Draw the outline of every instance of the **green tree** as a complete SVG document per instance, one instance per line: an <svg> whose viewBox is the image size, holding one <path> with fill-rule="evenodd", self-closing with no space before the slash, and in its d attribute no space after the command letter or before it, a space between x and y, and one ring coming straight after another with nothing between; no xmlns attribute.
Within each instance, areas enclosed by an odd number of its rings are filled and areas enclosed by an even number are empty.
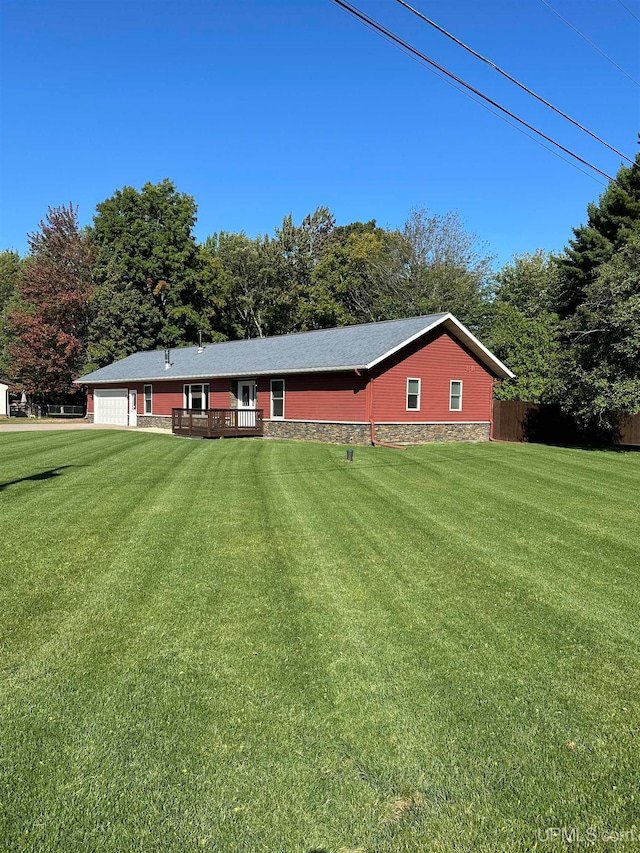
<svg viewBox="0 0 640 853"><path fill-rule="evenodd" d="M275 308L272 276L264 256L264 242L262 238L251 239L243 232L236 233L223 231L207 238L203 250L206 267L206 282L204 286L205 310L209 337L216 334L235 339L261 337L271 333L271 316Z"/></svg>
<svg viewBox="0 0 640 853"><path fill-rule="evenodd" d="M409 313L416 314L450 311L460 320L471 327L476 329L483 312L485 303L491 296L493 277L493 257L476 235L467 231L459 215L453 211L443 215L431 214L424 208L414 208L403 228L403 235L408 245Z"/></svg>
<svg viewBox="0 0 640 853"><path fill-rule="evenodd" d="M329 208L320 206L313 213L305 216L300 225L295 225L290 214L286 216L272 239L266 238L261 246L265 270L269 271L273 304L271 320L271 332L276 334L319 327L309 310L309 303L314 283L314 273L334 240L335 218Z"/></svg>
<svg viewBox="0 0 640 853"><path fill-rule="evenodd" d="M305 327L382 320L449 310L467 324L477 327L491 291L492 259L474 235L467 233L457 214L431 215L424 209L414 209L401 231L382 229L373 221L334 228L323 255L312 272L312 285L300 302Z"/></svg>
<svg viewBox="0 0 640 853"><path fill-rule="evenodd" d="M558 268L552 257L539 250L534 254L517 255L512 263L506 264L496 276L496 292L483 329L483 338L491 349L516 375L514 379L505 379L495 391L499 399L525 400L531 402L552 401L556 398L560 351L560 336L559 319L554 309L558 285Z"/></svg>
<svg viewBox="0 0 640 853"><path fill-rule="evenodd" d="M633 414L640 412L640 233L632 233L630 239L620 247L610 260L600 265L594 279L585 287L582 302L567 324L566 333L569 345L565 355L565 392L568 406L583 424L593 423L601 427L616 422L618 412Z"/></svg>
<svg viewBox="0 0 640 853"><path fill-rule="evenodd" d="M21 260L20 256L17 252L10 250L4 250L0 252L0 312L2 312L15 293L21 267Z"/></svg>
<svg viewBox="0 0 640 853"><path fill-rule="evenodd" d="M90 233L97 248L95 275L97 285L94 301L96 319L91 330L89 348L90 366L100 366L137 350L196 341L203 313L201 255L192 233L195 224L197 208L193 197L177 191L173 183L167 179L157 184L146 183L140 191L126 186L98 205Z"/></svg>
<svg viewBox="0 0 640 853"><path fill-rule="evenodd" d="M9 321L9 316L12 310L17 306L19 299L17 289L22 263L20 256L17 252L10 250L0 251L0 377L9 378L9 356L8 347L13 339Z"/></svg>
<svg viewBox="0 0 640 853"><path fill-rule="evenodd" d="M301 329L320 328L408 316L409 307L406 268L406 243L398 232L391 232L377 226L375 220L364 223L357 222L335 228L322 256L312 270L311 283L300 303L298 314Z"/></svg>
<svg viewBox="0 0 640 853"><path fill-rule="evenodd" d="M638 273L638 242L640 238L640 152L631 166L622 166L597 203L588 205L588 223L574 230L574 238L559 261L560 285L557 303L559 313L563 320L563 358L560 379L561 395L564 407L576 417L582 426L599 432L616 423L619 411L633 413L640 410L637 363L640 350L640 318L638 311L640 288Z"/></svg>
<svg viewBox="0 0 640 853"><path fill-rule="evenodd" d="M559 262L561 273L561 287L558 294L557 310L563 318L570 317L584 300L587 288L594 279L600 266L610 260L616 252L626 244L632 236L640 231L640 152L631 166L622 166L617 174L615 182L611 182L597 203L589 203L587 223L574 229L574 235Z"/></svg>
<svg viewBox="0 0 640 853"><path fill-rule="evenodd" d="M231 337L251 338L279 334L317 327L308 307L314 280L314 272L332 241L334 218L328 208L320 207L313 213L306 216L299 225L295 224L291 215L285 216L280 227L276 228L273 236L250 238L244 233L221 232L208 238L203 248L207 270L207 306L214 302L217 330Z"/></svg>

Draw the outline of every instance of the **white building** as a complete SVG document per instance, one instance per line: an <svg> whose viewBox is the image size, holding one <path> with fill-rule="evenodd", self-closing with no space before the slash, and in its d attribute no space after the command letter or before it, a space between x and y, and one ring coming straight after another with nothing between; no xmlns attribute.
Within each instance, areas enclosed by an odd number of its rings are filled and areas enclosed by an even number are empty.
<svg viewBox="0 0 640 853"><path fill-rule="evenodd" d="M9 412L9 386L4 382L0 379L0 417L6 417Z"/></svg>

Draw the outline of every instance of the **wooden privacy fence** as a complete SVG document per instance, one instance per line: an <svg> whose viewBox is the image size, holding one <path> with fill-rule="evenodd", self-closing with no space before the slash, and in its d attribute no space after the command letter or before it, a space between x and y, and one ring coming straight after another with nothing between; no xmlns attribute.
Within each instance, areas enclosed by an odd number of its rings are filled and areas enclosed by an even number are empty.
<svg viewBox="0 0 640 853"><path fill-rule="evenodd" d="M619 444L624 445L635 445L640 446L640 414L632 416L623 420L620 426L620 437Z"/></svg>
<svg viewBox="0 0 640 853"><path fill-rule="evenodd" d="M592 441L598 444L598 437L585 435L571 417L562 411L558 404L536 404L523 401L509 401L493 400L494 439L517 442L528 441L556 444L582 443ZM617 444L623 446L640 446L640 414L632 416L621 415L619 420Z"/></svg>
<svg viewBox="0 0 640 853"><path fill-rule="evenodd" d="M523 401L507 401L493 400L493 406L494 438L504 441L522 442L526 440L524 424L528 412L539 407Z"/></svg>

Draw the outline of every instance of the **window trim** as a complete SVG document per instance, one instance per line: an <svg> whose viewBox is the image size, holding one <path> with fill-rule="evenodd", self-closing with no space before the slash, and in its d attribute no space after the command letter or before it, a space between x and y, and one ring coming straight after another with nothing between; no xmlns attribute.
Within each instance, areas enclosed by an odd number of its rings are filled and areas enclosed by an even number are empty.
<svg viewBox="0 0 640 853"><path fill-rule="evenodd" d="M285 420L285 379L283 378L270 379L270 419L275 420ZM275 382L282 382L282 415L274 415L274 407L273 384Z"/></svg>
<svg viewBox="0 0 640 853"><path fill-rule="evenodd" d="M143 384L143 401L144 415L153 415L153 391L152 384ZM149 389L149 393L148 397L149 407L147 411L147 389Z"/></svg>
<svg viewBox="0 0 640 853"><path fill-rule="evenodd" d="M193 401L191 400L192 394L191 389L198 386L202 388L204 407L198 411L208 411L210 404L210 383L197 382L195 383L185 383L183 386L183 397L184 409L189 410L193 409L193 406L188 404Z"/></svg>
<svg viewBox="0 0 640 853"><path fill-rule="evenodd" d="M420 411L421 403L421 379L417 377L407 377L406 384L406 394L405 399L406 407L406 411L411 412ZM417 396L417 403L416 407L409 407L409 398L410 394L409 389L409 382L418 382L418 391L417 395L411 393L411 396Z"/></svg>
<svg viewBox="0 0 640 853"><path fill-rule="evenodd" d="M463 380L456 379L452 379L450 382L449 407L449 411L454 412L462 412L463 408ZM458 382L459 386L459 394L455 395L459 400L459 408L453 408L453 384Z"/></svg>

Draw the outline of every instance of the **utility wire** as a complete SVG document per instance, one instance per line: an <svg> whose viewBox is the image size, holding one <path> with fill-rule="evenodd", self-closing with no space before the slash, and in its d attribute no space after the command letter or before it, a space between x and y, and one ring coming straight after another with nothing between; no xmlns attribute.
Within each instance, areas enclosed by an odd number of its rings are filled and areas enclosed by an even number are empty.
<svg viewBox="0 0 640 853"><path fill-rule="evenodd" d="M634 162L630 158L575 120L502 69L493 62L479 53L429 18L403 0L395 0L401 5L425 22L485 63L527 93L597 141L630 163Z"/></svg>
<svg viewBox="0 0 640 853"><path fill-rule="evenodd" d="M449 71L405 41L352 5L341 0L330 0L336 5L342 8L356 18L404 49L420 59L480 98L566 153L584 165L596 172L609 181L616 183L615 179L600 169L514 114L486 95Z"/></svg>
<svg viewBox="0 0 640 853"><path fill-rule="evenodd" d="M640 17L631 9L622 1L624 0L618 0L618 1L622 7L626 9L633 18L640 23Z"/></svg>
<svg viewBox="0 0 640 853"><path fill-rule="evenodd" d="M499 119L529 139L601 186L606 187L606 183L592 173L588 171L569 158L564 156L554 148L544 142L536 136L526 130L492 107L445 76L415 55L396 43L385 35L377 31L365 22L365 26L373 33L380 36L388 43L397 48L409 58L424 68L461 94Z"/></svg>
<svg viewBox="0 0 640 853"><path fill-rule="evenodd" d="M590 45L599 53L613 65L623 74L636 85L640 87L640 82L626 71L593 42L558 12L545 0L539 0L544 5Z"/></svg>

